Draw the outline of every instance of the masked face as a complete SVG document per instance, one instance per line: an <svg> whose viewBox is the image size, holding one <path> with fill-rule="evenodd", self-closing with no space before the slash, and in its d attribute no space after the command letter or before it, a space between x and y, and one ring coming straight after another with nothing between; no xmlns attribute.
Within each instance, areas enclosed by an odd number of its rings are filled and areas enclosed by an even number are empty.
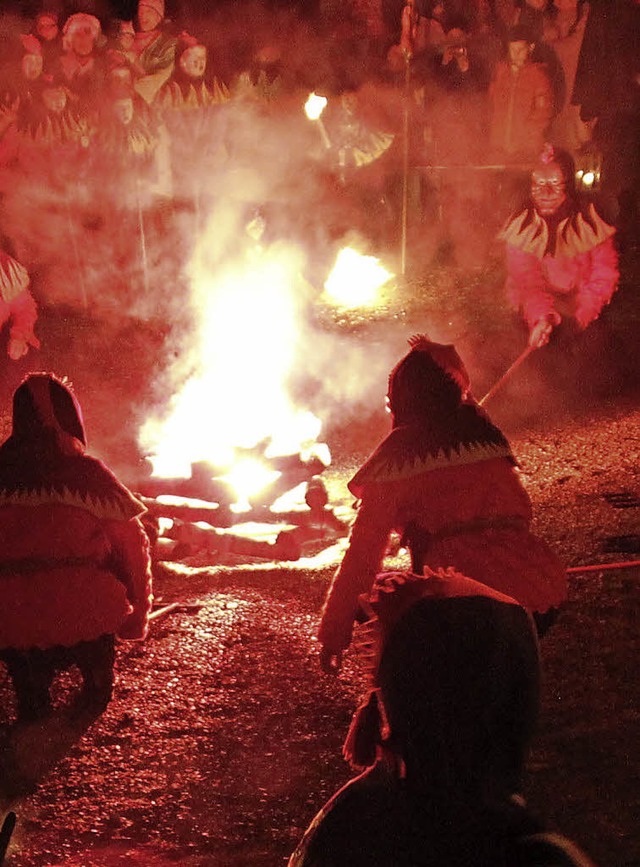
<svg viewBox="0 0 640 867"><path fill-rule="evenodd" d="M203 46L195 46L184 51L180 57L179 63L181 68L186 75L191 78L196 79L202 78L205 72L207 59L206 48Z"/></svg>
<svg viewBox="0 0 640 867"><path fill-rule="evenodd" d="M556 163L551 163L534 170L531 181L531 195L537 211L543 216L549 216L556 212L566 198L566 184L560 166Z"/></svg>

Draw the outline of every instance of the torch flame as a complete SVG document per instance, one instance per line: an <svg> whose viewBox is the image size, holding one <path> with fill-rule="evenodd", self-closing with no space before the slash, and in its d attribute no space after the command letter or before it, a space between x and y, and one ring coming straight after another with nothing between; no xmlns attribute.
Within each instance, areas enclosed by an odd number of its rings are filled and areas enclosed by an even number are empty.
<svg viewBox="0 0 640 867"><path fill-rule="evenodd" d="M314 121L319 120L327 104L327 100L326 98L316 94L315 92L311 92L305 104L305 112L308 118Z"/></svg>

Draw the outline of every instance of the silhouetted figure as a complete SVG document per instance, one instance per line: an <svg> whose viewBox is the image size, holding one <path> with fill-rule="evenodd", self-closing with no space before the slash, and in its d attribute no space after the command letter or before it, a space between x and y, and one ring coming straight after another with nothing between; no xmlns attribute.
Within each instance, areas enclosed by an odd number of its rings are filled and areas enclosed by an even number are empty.
<svg viewBox="0 0 640 867"><path fill-rule="evenodd" d="M365 606L373 616L355 640L370 661L373 677L370 691L354 718L343 751L354 767L367 769L337 792L316 816L289 862L289 867L525 867L587 867L592 863L571 841L551 832L529 811L521 794L524 769L538 710L539 674L538 651L534 626L527 612L512 599L448 569L421 575L397 572L380 574Z"/></svg>

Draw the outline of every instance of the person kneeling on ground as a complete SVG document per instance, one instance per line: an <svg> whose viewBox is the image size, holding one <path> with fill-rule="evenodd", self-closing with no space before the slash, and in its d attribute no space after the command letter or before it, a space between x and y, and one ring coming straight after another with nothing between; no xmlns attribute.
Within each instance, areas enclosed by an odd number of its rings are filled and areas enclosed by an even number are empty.
<svg viewBox="0 0 640 867"><path fill-rule="evenodd" d="M567 594L566 569L546 543L531 532L532 506L527 492L515 471L516 462L506 438L472 397L468 372L453 345L437 344L421 334L409 339L410 350L391 371L387 398L394 428L349 482L348 488L360 501L347 549L330 587L319 628L320 663L326 673L339 671L343 651L349 646L353 624L358 617L358 598L370 590L377 573L381 570L392 530L399 532L411 553L413 570L419 574L427 564L434 568L452 565L469 576L515 598L533 613L541 634L550 626Z"/></svg>
<svg viewBox="0 0 640 867"><path fill-rule="evenodd" d="M372 663L372 689L355 715L343 751L354 767L367 769L337 792L315 818L289 861L289 867L490 867L590 867L591 862L570 840L549 832L529 810L520 792L524 768L539 704L539 667L537 638L530 616L516 601L449 569L424 574L386 573L379 575L367 605L374 617L361 628L360 647Z"/></svg>
<svg viewBox="0 0 640 867"><path fill-rule="evenodd" d="M111 698L114 680L115 638L144 639L152 603L149 540L138 517L145 508L115 477L102 462L85 454L86 440L80 407L67 383L50 373L28 375L14 393L12 433L0 448L0 570L2 613L0 620L0 660L6 664L16 692L18 720L23 723L47 716L51 709L50 687L56 672L76 664L84 681L77 708L103 711Z"/></svg>

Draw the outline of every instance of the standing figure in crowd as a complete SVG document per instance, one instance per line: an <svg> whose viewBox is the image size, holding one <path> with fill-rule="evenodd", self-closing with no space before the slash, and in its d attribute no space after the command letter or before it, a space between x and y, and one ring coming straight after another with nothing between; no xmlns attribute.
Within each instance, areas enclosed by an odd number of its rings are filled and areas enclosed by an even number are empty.
<svg viewBox="0 0 640 867"><path fill-rule="evenodd" d="M591 203L579 202L575 187L575 170L571 156L565 151L546 145L531 176L531 196L525 208L509 220L500 235L506 244L507 279L506 290L511 307L521 312L529 331L529 345L538 349L548 343L553 331L558 329L571 338L597 320L604 306L609 303L618 285L618 256L614 243L615 229L603 221Z"/></svg>
<svg viewBox="0 0 640 867"><path fill-rule="evenodd" d="M99 712L107 706L114 686L115 637L135 640L145 638L151 604L151 575L148 539L139 518L144 508L101 462L85 454L86 438L80 408L69 386L51 373L30 374L14 392L12 433L0 448L0 569L2 573L2 617L0 621L0 659L6 664L15 687L19 722L45 717L52 710L50 687L57 671L77 665L84 682L78 705Z"/></svg>
<svg viewBox="0 0 640 867"><path fill-rule="evenodd" d="M590 860L569 840L548 830L529 810L521 794L524 770L539 708L539 667L537 638L529 615L515 600L449 569L422 574L380 573L367 605L373 617L361 630L359 642L373 677L370 691L354 717L343 752L354 768L366 769L337 792L316 816L289 862L289 867L524 867L592 867Z"/></svg>
<svg viewBox="0 0 640 867"><path fill-rule="evenodd" d="M392 530L398 530L411 553L413 571L420 575L426 565L435 568L453 565L456 569L516 599L535 615L541 633L551 624L567 592L565 569L550 548L530 531L532 512L531 501L515 471L515 461L506 438L471 397L469 375L453 346L434 343L418 334L409 341L411 349L389 374L388 400L394 428L349 482L349 489L360 502L344 558L335 575L326 600L319 631L322 669L329 673L339 671L343 652L350 642L354 620L359 616L359 596L369 591L383 563Z"/></svg>
<svg viewBox="0 0 640 867"><path fill-rule="evenodd" d="M77 13L68 17L63 28L63 52L59 61L59 70L70 90L74 94L83 110L96 107L97 98L104 82L105 66L102 50L104 40L100 22L95 16L84 13Z"/></svg>
<svg viewBox="0 0 640 867"><path fill-rule="evenodd" d="M7 346L7 354L14 361L21 359L28 353L30 347L39 348L41 343L35 335L34 330L38 315L37 304L29 289L30 281L29 275L25 268L15 259L0 248L0 327L9 324L9 338Z"/></svg>
<svg viewBox="0 0 640 867"><path fill-rule="evenodd" d="M58 14L55 11L47 9L40 12L36 15L33 28L31 32L35 38L37 38L40 44L43 58L44 67L44 71L51 72L53 66L62 52L62 35L60 31Z"/></svg>
<svg viewBox="0 0 640 867"><path fill-rule="evenodd" d="M603 0L591 0L575 78L572 102L580 107L580 119L593 125L593 139L602 156L601 187L606 198L607 214L617 225L625 242L637 243L640 238L640 2L636 0L619 0L612 4Z"/></svg>
<svg viewBox="0 0 640 867"><path fill-rule="evenodd" d="M139 0L137 11L137 26L133 48L136 53L135 71L137 76L136 91L149 103L153 102L157 93L170 76L174 68L176 44L175 38L164 27L165 11L164 0Z"/></svg>
<svg viewBox="0 0 640 867"><path fill-rule="evenodd" d="M532 61L531 56L535 46L527 29L516 25L508 33L508 58L497 65L489 90L490 108L490 145L494 159L502 159L508 163L520 163L534 160L544 144L545 136L553 115L553 97L551 81L545 67Z"/></svg>

